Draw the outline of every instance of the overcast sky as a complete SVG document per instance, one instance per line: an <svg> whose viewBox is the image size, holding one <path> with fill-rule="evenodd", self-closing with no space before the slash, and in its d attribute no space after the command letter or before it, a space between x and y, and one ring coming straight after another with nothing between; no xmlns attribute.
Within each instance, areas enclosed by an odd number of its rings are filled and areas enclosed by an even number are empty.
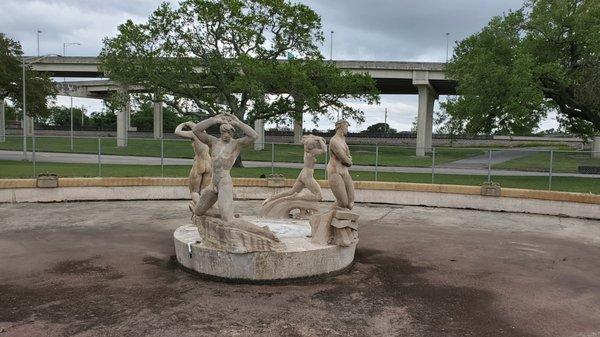
<svg viewBox="0 0 600 337"><path fill-rule="evenodd" d="M321 49L324 55L329 58L330 33L333 29L333 59L353 60L432 61L443 62L446 58L446 33L450 33L450 49L458 41L478 31L494 16L521 7L523 0L301 0L321 15L326 40ZM0 11L3 15L0 21L0 31L21 42L26 55L37 55L37 29L41 30L39 47L41 54L54 53L63 54L63 42L81 42L80 46L68 46L66 54L72 56L97 56L102 47L102 39L107 36L114 36L118 25L130 18L136 22L143 22L162 0L50 0L40 1L18 0L1 0ZM380 106L359 105L365 111L366 121L362 126L352 125L352 129L360 129L377 122L383 122L384 108L388 108L388 120L392 127L401 130L409 130L416 115L418 98L414 95L382 95ZM100 101L88 99L74 99L75 106L85 105L91 112L101 107ZM542 128L554 127L555 122L551 118L543 123ZM68 98L58 97L58 104L68 105ZM307 121L304 127L311 129L315 126Z"/></svg>

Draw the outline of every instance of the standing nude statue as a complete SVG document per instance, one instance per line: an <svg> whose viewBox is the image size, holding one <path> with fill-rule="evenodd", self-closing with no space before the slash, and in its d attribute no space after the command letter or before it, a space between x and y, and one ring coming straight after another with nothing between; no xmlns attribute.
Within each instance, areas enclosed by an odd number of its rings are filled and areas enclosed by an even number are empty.
<svg viewBox="0 0 600 337"><path fill-rule="evenodd" d="M212 165L208 146L204 143L191 131L196 124L192 122L186 122L177 126L174 133L183 138L190 139L195 153L194 162L189 174L189 188L192 201L190 206L193 210L200 198L200 192L209 185L212 179Z"/></svg>
<svg viewBox="0 0 600 337"><path fill-rule="evenodd" d="M346 140L346 136L348 132L349 123L343 119L335 123L335 134L331 139L329 144L330 158L329 162L327 166L328 180L331 189L336 201L334 205L341 208L352 209L354 204L354 188L352 179L349 172L348 167L352 166L352 160Z"/></svg>
<svg viewBox="0 0 600 337"><path fill-rule="evenodd" d="M321 154L325 153L327 149L324 138L311 135L303 136L301 143L304 145L304 166L291 189L272 196L267 199L263 202L263 205L278 199L290 196L295 196L305 188L306 188L312 193L312 197L318 201L322 200L322 195L320 186L314 177L314 168L317 160L316 157Z"/></svg>
<svg viewBox="0 0 600 337"><path fill-rule="evenodd" d="M229 222L234 219L233 204L233 184L230 171L234 163L240 152L242 147L251 145L258 137L257 133L249 126L243 123L236 117L230 114L220 114L197 123L192 130L196 137L202 142L208 145L212 159L212 186L204 189L193 211L196 216L201 216L217 202L222 221ZM221 136L217 138L205 132L206 128L219 123ZM241 129L245 136L238 139L234 139L235 127Z"/></svg>

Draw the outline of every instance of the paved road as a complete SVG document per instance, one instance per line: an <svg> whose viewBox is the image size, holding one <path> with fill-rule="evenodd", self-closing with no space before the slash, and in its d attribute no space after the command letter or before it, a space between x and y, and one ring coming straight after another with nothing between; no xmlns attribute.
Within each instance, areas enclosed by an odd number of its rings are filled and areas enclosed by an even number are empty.
<svg viewBox="0 0 600 337"><path fill-rule="evenodd" d="M36 152L36 161L43 162L79 163L98 164L98 156L91 154L58 153L48 152ZM106 164L152 165L161 165L161 158L154 157L101 155L101 163ZM359 165L355 165L351 168L356 171L367 171L372 172L376 170L380 172L407 173L431 173L433 169L425 167L379 167ZM435 174L479 175L488 175L487 164L484 169L480 168L458 167L435 167ZM501 176L548 176L548 173L542 172L517 171L511 170L493 170L491 174ZM12 151L0 150L0 160L22 160L22 152L18 151ZM192 159L174 158L164 158L164 165L192 165ZM600 175L595 175L571 173L553 173L553 176L564 176L590 178L600 178ZM245 167L271 167L271 162L251 161L243 161ZM296 163L277 162L274 167L285 168L302 168L304 164ZM321 169L325 168L325 164L317 164L316 168ZM29 160L31 160L31 153L28 153Z"/></svg>
<svg viewBox="0 0 600 337"><path fill-rule="evenodd" d="M600 330L600 222L560 217L402 206L358 205L360 239L353 268L347 273L326 279L275 285L228 284L205 280L181 270L171 258L174 254L172 235L174 229L190 221L186 201L130 201L0 205L0 326L1 336L298 336L378 336L447 337L480 336L509 337L596 337ZM256 214L260 201L236 202L236 210L247 215Z"/></svg>

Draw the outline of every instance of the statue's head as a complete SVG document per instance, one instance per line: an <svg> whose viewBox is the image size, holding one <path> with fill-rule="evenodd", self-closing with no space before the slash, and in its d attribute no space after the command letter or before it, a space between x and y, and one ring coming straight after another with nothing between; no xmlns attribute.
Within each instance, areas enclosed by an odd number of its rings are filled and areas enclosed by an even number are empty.
<svg viewBox="0 0 600 337"><path fill-rule="evenodd" d="M335 124L335 128L336 132L341 131L344 136L347 135L348 131L349 123L345 120L338 120Z"/></svg>
<svg viewBox="0 0 600 337"><path fill-rule="evenodd" d="M229 142L233 137L235 132L235 128L230 124L228 123L224 123L220 125L220 127L221 139L225 142Z"/></svg>
<svg viewBox="0 0 600 337"><path fill-rule="evenodd" d="M316 148L321 147L321 142L320 144L319 139L320 137L312 135L306 135L302 137L301 142L304 146L304 151L309 151Z"/></svg>

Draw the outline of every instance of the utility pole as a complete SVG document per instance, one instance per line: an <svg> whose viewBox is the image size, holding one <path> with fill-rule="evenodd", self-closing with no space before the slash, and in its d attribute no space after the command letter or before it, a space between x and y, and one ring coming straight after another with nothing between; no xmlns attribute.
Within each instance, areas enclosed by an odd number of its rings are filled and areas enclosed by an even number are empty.
<svg viewBox="0 0 600 337"><path fill-rule="evenodd" d="M384 119L384 129L386 134L388 130L387 118L388 114L387 107L385 108Z"/></svg>

